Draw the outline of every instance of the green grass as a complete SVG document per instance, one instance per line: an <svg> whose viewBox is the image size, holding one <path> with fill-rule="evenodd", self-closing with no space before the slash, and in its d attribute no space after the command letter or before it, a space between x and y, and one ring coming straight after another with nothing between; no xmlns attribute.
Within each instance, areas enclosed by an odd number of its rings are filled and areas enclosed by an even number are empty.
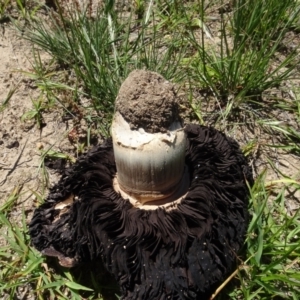
<svg viewBox="0 0 300 300"><path fill-rule="evenodd" d="M299 271L300 239L300 216L299 211L293 215L289 215L286 211L285 206L285 196L286 188L278 189L278 192L272 196L274 189L268 189L265 184L265 177L263 173L257 180L251 192L251 208L253 216L248 229L247 250L247 260L242 269L244 274L241 274L241 293L245 299L269 299L276 296L286 299L297 299L300 294L300 275ZM299 190L300 186L298 182L294 181L294 188ZM283 184L286 181L282 180Z"/></svg>
<svg viewBox="0 0 300 300"><path fill-rule="evenodd" d="M23 73L31 78L40 92L40 97L33 100L33 109L25 113L24 119L32 118L40 125L47 110L62 108L65 114L78 121L84 118L89 127L104 137L108 135L115 101L120 85L132 69L141 68L156 71L177 84L187 96L188 101L184 106L190 119L203 124L211 124L229 133L260 128L262 136L254 133L241 147L250 160L262 159L269 170L260 169L251 192L249 209L252 215L244 250L244 256L239 258L239 266L233 275L234 279L226 286L221 286L216 299L300 299L300 210L289 211L287 205L295 192L300 192L299 174L284 174L272 152L293 155L299 160L300 148L300 93L297 84L299 77L299 47L288 49L290 35L300 41L299 30L299 1L260 0L212 1L168 1L134 1L131 13L116 11L113 1L106 1L106 6L97 12L95 18L81 11L74 11L61 7L57 13L49 12L47 22L38 19L38 11L25 13L19 6L19 23L14 23L24 38L33 43L32 71ZM0 247L0 297L7 294L12 300L14 294L26 289L41 299L50 296L54 299L79 298L99 299L103 286L96 280L94 285L87 288L80 284L79 276L74 276L66 270L55 271L49 268L46 259L30 246L25 213L17 225L10 216L19 193L17 188L0 209L0 230L7 236L6 245ZM43 165L45 156L70 158L65 154L56 152L51 148L41 154L41 169L47 172ZM39 56L39 51L47 51L53 59L46 66ZM0 106L0 110L4 111L14 93L14 88L8 94ZM8 3L1 1L0 16L9 15ZM85 143L78 143L77 151L82 152L85 146L90 144L90 134ZM278 179L270 181L268 172L276 172ZM89 99L88 104L82 105L84 99ZM24 30L24 18L27 22Z"/></svg>
<svg viewBox="0 0 300 300"><path fill-rule="evenodd" d="M41 255L37 250L30 246L30 239L27 228L25 212L21 212L21 220L15 221L10 220L10 213L14 208L14 204L20 195L20 188L16 188L11 194L7 201L0 209L0 231L5 240L5 246L0 247L0 297L3 299L15 299L16 296L21 297L22 294L29 296L33 296L37 299L82 299L79 295L79 291L94 291L73 281L74 279L69 271L61 269L61 274L54 273L53 270L48 268L46 258Z"/></svg>
<svg viewBox="0 0 300 300"><path fill-rule="evenodd" d="M262 1L238 0L234 2L231 15L221 13L219 26L220 38L218 42L208 47L205 37L205 30L202 31L200 43L191 30L190 34L190 41L196 49L195 55L189 60L192 82L194 86L211 91L214 96L224 108L221 113L226 119L235 109L239 110L241 105L263 106L261 99L263 92L269 89L278 87L284 81L294 77L296 68L299 61L299 56L296 49L282 58L277 51L282 44L286 33L297 20L300 7L296 1L292 0L280 2L276 0ZM201 20L204 25L205 20L203 13ZM199 14L204 8L203 6Z"/></svg>
<svg viewBox="0 0 300 300"><path fill-rule="evenodd" d="M73 13L67 10L57 15L50 15L50 24L38 21L32 22L25 36L29 40L56 58L58 64L72 70L75 75L75 86L80 97L86 96L91 100L90 107L86 108L93 120L100 124L103 135L108 135L111 118L114 108L114 101L121 83L133 69L144 68L158 72L167 78L176 81L180 81L179 65L184 52L185 46L179 35L166 36L166 34L158 32L158 26L153 24L152 5L148 5L145 19L137 25L134 22L134 15L129 15L125 21L113 11L99 11L94 19L89 18L83 13L77 12ZM133 25L138 27L133 29Z"/></svg>
<svg viewBox="0 0 300 300"><path fill-rule="evenodd" d="M27 20L29 18L33 18L35 17L37 12L42 6L42 1L36 0L0 0L0 23L4 23L9 22L9 20L18 18L23 20Z"/></svg>

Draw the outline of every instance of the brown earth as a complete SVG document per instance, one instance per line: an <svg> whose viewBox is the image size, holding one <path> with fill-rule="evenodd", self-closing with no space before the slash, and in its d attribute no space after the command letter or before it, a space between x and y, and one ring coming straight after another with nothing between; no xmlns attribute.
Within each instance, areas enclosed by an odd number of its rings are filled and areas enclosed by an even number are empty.
<svg viewBox="0 0 300 300"><path fill-rule="evenodd" d="M32 101L37 101L41 93L25 73L27 72L32 73L32 66L31 61L33 57L32 47L29 42L25 41L17 35L16 31L9 25L3 25L0 37L0 84L1 104L6 98L11 91L15 90L7 105L0 111L0 207L6 202L9 196L13 193L20 196L16 202L16 209L12 214L17 216L21 215L22 207L29 213L34 209L37 194L45 195L45 183L43 179L41 165L41 155L43 150L51 149L63 152L69 152L74 148L70 143L67 137L70 129L67 129L67 125L61 118L62 112L58 110L47 111L43 112L43 126L40 130L33 119L25 121L21 120L22 116L27 112L34 109ZM57 177L56 173L49 170L49 178L50 182L56 181ZM45 62L50 58L47 54L41 52L41 58Z"/></svg>
<svg viewBox="0 0 300 300"><path fill-rule="evenodd" d="M177 96L176 94L174 85L172 84L157 73L143 70L136 70L131 72L122 85L116 100L116 111L118 111L130 125L131 129L143 128L147 132L151 133L162 132L166 132L172 123L180 120L178 110Z"/></svg>

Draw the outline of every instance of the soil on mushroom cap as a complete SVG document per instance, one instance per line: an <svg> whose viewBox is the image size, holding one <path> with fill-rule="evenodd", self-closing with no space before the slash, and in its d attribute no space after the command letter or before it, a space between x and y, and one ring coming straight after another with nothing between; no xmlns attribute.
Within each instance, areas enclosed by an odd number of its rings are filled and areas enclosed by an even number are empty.
<svg viewBox="0 0 300 300"><path fill-rule="evenodd" d="M135 70L129 74L128 78L124 82L121 87L116 102L116 110L120 112L124 118L130 125L131 129L137 129L142 127L145 131L150 133L161 132L166 132L174 121L180 121L178 110L177 96L175 90L174 85L157 73L141 70Z"/></svg>

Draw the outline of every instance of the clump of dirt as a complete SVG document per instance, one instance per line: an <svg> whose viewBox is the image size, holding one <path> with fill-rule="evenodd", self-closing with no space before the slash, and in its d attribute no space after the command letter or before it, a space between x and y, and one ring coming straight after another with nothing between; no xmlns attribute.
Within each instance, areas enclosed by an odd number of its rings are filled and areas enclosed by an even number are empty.
<svg viewBox="0 0 300 300"><path fill-rule="evenodd" d="M131 129L143 128L147 132L151 133L162 132L167 132L170 126L173 122L180 121L177 97L174 85L169 82L162 76L157 73L143 70L136 70L131 72L120 88L115 108L130 125Z"/></svg>

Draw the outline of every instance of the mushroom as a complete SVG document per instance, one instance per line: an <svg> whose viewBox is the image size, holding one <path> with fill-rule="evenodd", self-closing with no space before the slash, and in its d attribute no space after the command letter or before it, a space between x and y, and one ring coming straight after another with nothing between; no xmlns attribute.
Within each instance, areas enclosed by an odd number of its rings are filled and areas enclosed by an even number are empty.
<svg viewBox="0 0 300 300"><path fill-rule="evenodd" d="M244 242L248 221L248 188L253 182L251 169L235 141L213 128L192 124L183 127L178 111L177 97L174 86L157 73L137 70L128 75L119 92L112 127L112 137L80 157L75 164L68 169L57 184L52 188L44 204L37 208L29 226L32 243L43 254L57 257L61 265L70 267L100 258L109 272L113 274L118 282L124 299L207 299L215 289L235 267L237 255Z"/></svg>
<svg viewBox="0 0 300 300"><path fill-rule="evenodd" d="M175 201L180 199L183 194L187 192L188 186L188 177L185 166L186 135L182 126L178 111L176 93L172 84L157 73L138 70L131 73L121 87L116 101L114 118L112 124L112 139L117 172L114 182L114 187L124 198L129 200L135 207L142 207L146 209L156 209L158 205L170 206Z"/></svg>

